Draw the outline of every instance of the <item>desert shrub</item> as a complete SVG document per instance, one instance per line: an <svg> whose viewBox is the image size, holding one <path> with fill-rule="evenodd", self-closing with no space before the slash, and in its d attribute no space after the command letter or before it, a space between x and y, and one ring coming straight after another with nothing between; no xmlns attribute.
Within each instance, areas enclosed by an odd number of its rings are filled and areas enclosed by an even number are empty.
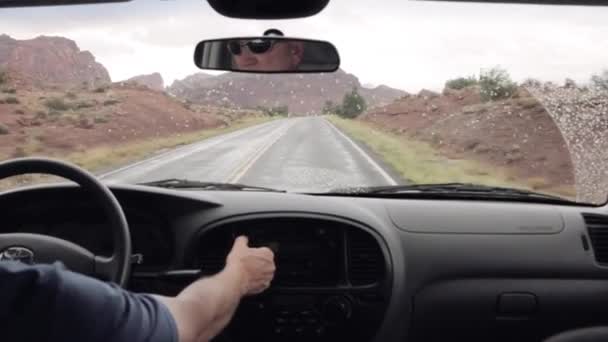
<svg viewBox="0 0 608 342"><path fill-rule="evenodd" d="M85 129L92 129L94 126L94 121L90 118L85 115L81 114L78 118L77 127Z"/></svg>
<svg viewBox="0 0 608 342"><path fill-rule="evenodd" d="M542 82L539 81L539 80L532 78L527 78L520 84L525 88L538 88L542 87Z"/></svg>
<svg viewBox="0 0 608 342"><path fill-rule="evenodd" d="M354 88L351 92L345 94L342 103L343 104L336 109L336 114L346 118L355 118L367 109L367 105L365 100L358 92L358 88Z"/></svg>
<svg viewBox="0 0 608 342"><path fill-rule="evenodd" d="M511 80L510 76L506 70L499 67L495 67L488 70L483 70L480 74L479 84L481 88L480 93L481 99L485 102L503 99L511 97L517 89L517 85Z"/></svg>
<svg viewBox="0 0 608 342"><path fill-rule="evenodd" d="M470 76L468 77L461 77L449 80L445 83L445 88L453 89L457 89L457 90L461 89L478 84L478 80L477 80L476 76Z"/></svg>
<svg viewBox="0 0 608 342"><path fill-rule="evenodd" d="M542 106L538 100L534 97L526 97L518 99L516 103L525 109L530 109L540 105L541 106Z"/></svg>
<svg viewBox="0 0 608 342"><path fill-rule="evenodd" d="M120 103L120 101L113 99L111 100L107 100L103 102L103 105L106 106L116 105L116 104Z"/></svg>
<svg viewBox="0 0 608 342"><path fill-rule="evenodd" d="M20 146L18 147L16 147L12 155L13 158L18 158L25 157L28 155L24 148Z"/></svg>
<svg viewBox="0 0 608 342"><path fill-rule="evenodd" d="M22 109L18 109L13 113L20 115L26 114L25 113Z"/></svg>
<svg viewBox="0 0 608 342"><path fill-rule="evenodd" d="M601 74L597 74L592 76L591 81L592 85L597 88L604 90L608 90L608 70L604 70Z"/></svg>
<svg viewBox="0 0 608 342"><path fill-rule="evenodd" d="M93 91L96 93L105 93L108 89L108 87L104 86L100 86L102 87L98 87Z"/></svg>
<svg viewBox="0 0 608 342"><path fill-rule="evenodd" d="M71 106L61 98L56 97L46 100L44 104L45 104L49 109L57 111L65 111L71 109Z"/></svg>
<svg viewBox="0 0 608 342"><path fill-rule="evenodd" d="M0 84L4 84L4 83L8 82L8 75L5 70L0 69Z"/></svg>
<svg viewBox="0 0 608 342"><path fill-rule="evenodd" d="M91 108L95 106L95 103L86 101L81 101L77 103L76 103L75 107L78 109L89 108Z"/></svg>
<svg viewBox="0 0 608 342"><path fill-rule="evenodd" d="M72 100L77 98L77 95L75 93L71 92L67 92L65 96L66 98L71 99L72 99Z"/></svg>
<svg viewBox="0 0 608 342"><path fill-rule="evenodd" d="M0 135L6 135L10 133L10 129L5 125L4 124L0 124Z"/></svg>
<svg viewBox="0 0 608 342"><path fill-rule="evenodd" d="M48 115L46 112L40 110L35 113L35 118L40 119L46 119Z"/></svg>
<svg viewBox="0 0 608 342"><path fill-rule="evenodd" d="M7 97L4 102L7 104L19 104L20 102L18 98L14 97Z"/></svg>
<svg viewBox="0 0 608 342"><path fill-rule="evenodd" d="M17 92L17 90L13 88L6 88L8 89L3 89L2 92L8 94L16 94Z"/></svg>
<svg viewBox="0 0 608 342"><path fill-rule="evenodd" d="M108 123L109 121L109 119L105 116L103 116L99 115L101 116L96 116L93 121L95 122L93 123Z"/></svg>
<svg viewBox="0 0 608 342"><path fill-rule="evenodd" d="M339 114L341 111L341 107L339 104L335 104L333 101L329 100L327 101L325 101L325 103L322 109L322 113L325 114Z"/></svg>
<svg viewBox="0 0 608 342"><path fill-rule="evenodd" d="M289 110L288 106L277 106L269 108L261 106L259 106L255 109L262 111L265 115L272 116L283 116L287 117L289 114Z"/></svg>

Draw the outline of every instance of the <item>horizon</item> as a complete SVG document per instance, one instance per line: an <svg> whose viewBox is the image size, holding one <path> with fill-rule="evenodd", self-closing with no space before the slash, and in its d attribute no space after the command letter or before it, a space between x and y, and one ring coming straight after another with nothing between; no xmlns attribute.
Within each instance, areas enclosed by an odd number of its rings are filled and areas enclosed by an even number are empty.
<svg viewBox="0 0 608 342"><path fill-rule="evenodd" d="M413 93L425 89L441 91L446 80L480 74L480 70L500 66L508 71L515 82L529 78L561 84L569 77L579 84L587 84L593 74L597 74L608 67L608 20L608 7L554 6L448 3L384 0L383 5L368 9L365 1L331 1L328 7L317 16L302 19L261 21L230 19L215 13L204 0L162 1L139 0L126 3L72 6L63 8L3 9L4 32L16 40L32 39L38 36L59 36L73 40L82 51L90 51L108 71L113 81L118 82L137 76L159 72L167 85L199 72L215 75L219 73L198 70L190 60L194 47L199 40L217 37L231 37L247 35L272 27L279 28L289 36L322 39L334 43L342 57L341 69L356 76L362 85L383 85ZM28 26L21 25L26 16L30 20ZM380 18L383 26L376 24Z"/></svg>
<svg viewBox="0 0 608 342"><path fill-rule="evenodd" d="M254 74L225 71L203 70L198 70L190 74L178 79L172 79L170 82L161 71L153 71L149 73L141 74L135 74L122 79L113 79L111 70L98 59L92 51L81 49L78 42L68 37L52 35L40 35L32 38L18 39L6 33L0 33L0 36L7 36L18 41L23 41L32 40L43 37L50 38L60 38L67 39L74 42L78 47L80 52L90 52L95 57L95 61L103 66L108 72L110 76L111 83L115 83L126 82L133 78L143 76L150 76L154 74L158 74L161 76L165 90L170 87L175 81L183 81L187 78L200 74L208 75L213 77L228 73L232 73L246 75L255 76ZM439 88L421 88L416 91L409 91L391 86L386 84L378 84L364 81L360 79L358 75L341 67L338 70L352 75L358 79L361 88L370 89L374 89L380 87L387 87L407 92L411 94L415 94L421 91L428 90L442 92L445 88L445 83L449 79L444 80L444 85ZM557 82L550 80L534 79L544 83L549 82L554 83L559 86L565 83L568 78L564 78L563 82ZM577 85L586 85L592 82L590 79L585 82L577 82ZM474 76L478 77L478 75L467 75L470 76ZM516 83L521 83L521 81Z"/></svg>

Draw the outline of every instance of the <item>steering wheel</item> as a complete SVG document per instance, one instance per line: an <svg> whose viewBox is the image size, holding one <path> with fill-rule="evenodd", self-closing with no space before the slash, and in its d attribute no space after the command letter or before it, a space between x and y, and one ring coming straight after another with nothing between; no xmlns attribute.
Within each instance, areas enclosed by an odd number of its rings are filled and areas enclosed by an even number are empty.
<svg viewBox="0 0 608 342"><path fill-rule="evenodd" d="M0 234L0 259L17 260L29 263L51 263L60 260L69 270L88 275L104 280L110 280L124 287L127 283L131 265L131 242L130 233L125 215L119 203L111 191L92 174L74 165L57 160L42 158L22 158L7 161L0 163L0 180L8 177L34 173L48 174L62 177L76 183L100 204L109 222L112 231L113 253L110 257L98 256L78 245L68 241L46 235L19 233Z"/></svg>

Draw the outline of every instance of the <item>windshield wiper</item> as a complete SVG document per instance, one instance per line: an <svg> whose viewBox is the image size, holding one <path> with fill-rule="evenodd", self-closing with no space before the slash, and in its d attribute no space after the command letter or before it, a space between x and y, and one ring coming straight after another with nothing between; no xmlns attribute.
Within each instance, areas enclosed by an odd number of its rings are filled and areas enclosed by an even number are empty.
<svg viewBox="0 0 608 342"><path fill-rule="evenodd" d="M417 195L419 194L451 197L488 198L531 200L535 200L547 202L560 203L579 204L561 197L527 190L519 189L484 185L469 183L443 183L441 184L419 184L388 186L383 186L356 188L350 188L337 190L328 194L360 196L370 196L405 197L409 195Z"/></svg>
<svg viewBox="0 0 608 342"><path fill-rule="evenodd" d="M137 184L142 185L151 186L174 189L187 189L210 190L246 191L257 191L280 192L285 192L287 191L263 187L245 185L241 184L229 183L213 182L195 181L183 179L177 179L173 178L171 179L167 179L156 181L141 183Z"/></svg>

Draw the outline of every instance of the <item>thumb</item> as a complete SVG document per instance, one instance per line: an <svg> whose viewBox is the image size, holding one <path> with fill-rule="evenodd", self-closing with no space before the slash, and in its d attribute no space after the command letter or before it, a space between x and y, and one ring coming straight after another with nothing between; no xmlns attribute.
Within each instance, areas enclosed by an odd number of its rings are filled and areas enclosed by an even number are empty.
<svg viewBox="0 0 608 342"><path fill-rule="evenodd" d="M238 247L242 247L240 248L247 247L248 247L248 238L245 236L238 236L235 241L234 244L233 248Z"/></svg>

